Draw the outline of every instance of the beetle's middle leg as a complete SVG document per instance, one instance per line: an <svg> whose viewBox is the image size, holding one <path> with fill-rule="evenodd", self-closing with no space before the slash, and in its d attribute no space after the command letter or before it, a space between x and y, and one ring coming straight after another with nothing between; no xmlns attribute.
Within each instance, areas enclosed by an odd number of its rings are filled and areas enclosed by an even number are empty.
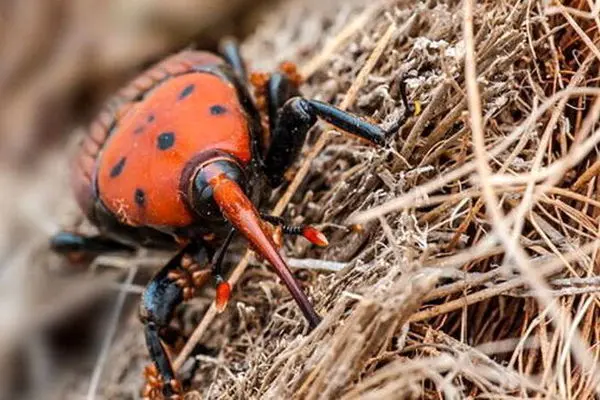
<svg viewBox="0 0 600 400"><path fill-rule="evenodd" d="M146 342L153 365L145 370L147 382L143 395L145 399L161 399L163 395L168 399L178 400L183 399L182 388L175 374L166 348L163 342L164 335L170 323L176 308L181 303L194 297L196 290L204 285L212 275L211 264L212 251L202 243L188 245L167 263L153 278L147 286L143 294L140 309L140 317L145 327Z"/></svg>

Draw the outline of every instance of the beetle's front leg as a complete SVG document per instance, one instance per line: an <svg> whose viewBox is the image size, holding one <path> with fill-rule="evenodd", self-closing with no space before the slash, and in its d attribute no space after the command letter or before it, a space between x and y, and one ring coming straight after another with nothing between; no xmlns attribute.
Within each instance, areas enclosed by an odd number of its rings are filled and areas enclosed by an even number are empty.
<svg viewBox="0 0 600 400"><path fill-rule="evenodd" d="M380 146L383 146L388 138L395 133L406 120L411 111L406 95L404 80L401 84L401 94L405 109L404 117L390 127L386 129L326 103L301 97L297 91L297 79L291 78L289 74L276 73L272 75L267 85L268 110L271 133L271 141L265 159L265 172L271 186L276 187L282 183L284 174L297 157L305 141L308 132L320 118L338 128Z"/></svg>
<svg viewBox="0 0 600 400"><path fill-rule="evenodd" d="M147 384L143 394L144 399L155 400L162 399L164 395L167 399L178 400L183 398L181 385L177 379L166 348L162 340L162 335L169 325L176 307L183 302L194 297L196 289L204 285L208 280L212 273L210 262L212 256L207 247L201 244L192 244L187 246L168 262L154 277L147 286L144 292L140 309L140 317L145 326L145 336L147 345L153 365L145 370Z"/></svg>
<svg viewBox="0 0 600 400"><path fill-rule="evenodd" d="M276 124L272 132L272 140L265 159L266 173L271 185L275 187L282 183L284 173L291 165L300 152L308 132L320 118L345 131L380 146L384 145L386 140L395 130L385 130L379 126L366 121L354 115L341 110L333 106L319 101L306 99L302 97L293 97L286 102L277 114Z"/></svg>

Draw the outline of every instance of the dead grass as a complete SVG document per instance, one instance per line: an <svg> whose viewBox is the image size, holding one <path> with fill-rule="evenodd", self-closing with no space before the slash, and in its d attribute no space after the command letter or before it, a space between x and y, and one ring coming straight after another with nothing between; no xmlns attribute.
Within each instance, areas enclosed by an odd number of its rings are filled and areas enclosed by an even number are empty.
<svg viewBox="0 0 600 400"><path fill-rule="evenodd" d="M333 245L322 257L352 261L346 270L334 276L320 277L311 288L325 318L322 325L309 336L294 336L283 345L274 345L285 325L270 321L259 339L241 361L248 367L214 385L222 397L298 398L494 397L592 398L598 389L597 348L587 349L598 342L596 284L589 285L589 297L558 290L552 282L566 278L571 291L579 279L594 279L597 230L595 206L588 202L595 192L595 174L584 172L593 165L597 136L593 131L599 115L594 103L597 62L594 40L599 26L558 7L551 18L536 1L517 4L484 3L471 10L471 18L458 3L412 6L398 1L367 21L348 46L339 47L324 70L311 78L309 90L331 101L361 85L351 109L381 120L398 117L397 80L401 73L408 73L411 99L422 103L424 112L408 121L395 144L382 151L369 150L351 141L337 140L318 154L304 183L309 194L294 198L288 212L327 225L342 221L363 223L363 232L350 232L332 227ZM381 59L364 83L358 76L390 28L393 32ZM588 174L587 187L575 181ZM296 256L311 254L296 246ZM243 332L240 344L250 339ZM516 295L521 287L528 295ZM572 4L579 9L586 9L584 4ZM323 87L336 90L318 92Z"/></svg>
<svg viewBox="0 0 600 400"><path fill-rule="evenodd" d="M408 76L409 98L420 105L421 112L411 117L386 149L376 149L331 131L324 125L315 130L297 167L295 180L270 199L276 211L296 221L317 223L330 238L331 247L318 251L299 239L286 243L288 257L336 261L345 267L337 273L298 271L324 320L311 334L296 307L270 270L245 255L234 269L235 301L224 314L216 316L210 305L211 291L180 311L177 322L189 337L177 363L195 390L186 398L332 398L355 399L410 398L530 398L591 399L600 397L600 371L598 364L600 334L598 244L600 190L597 184L600 104L598 82L600 17L593 1L573 0L550 6L541 1L388 2L293 0L273 10L243 48L253 67L269 70L284 58L294 60L310 75L303 92L390 125L403 115L398 89L400 76ZM141 384L141 369L147 361L140 324L132 311L122 323L98 388L99 398L134 399ZM63 399L88 390L89 368L62 384ZM133 262L106 259L112 269L99 274L109 280L125 277L119 267ZM142 272L158 262L141 254L136 263ZM190 368L187 354L194 354L200 365L196 371ZM23 257L47 257L30 251Z"/></svg>

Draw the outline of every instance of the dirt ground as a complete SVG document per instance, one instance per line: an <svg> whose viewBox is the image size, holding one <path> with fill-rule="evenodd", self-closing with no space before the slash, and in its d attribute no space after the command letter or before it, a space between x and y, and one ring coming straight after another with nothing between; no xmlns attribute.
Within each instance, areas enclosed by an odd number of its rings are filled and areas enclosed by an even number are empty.
<svg viewBox="0 0 600 400"><path fill-rule="evenodd" d="M285 239L285 253L324 321L311 333L299 310L270 268L245 254L241 243L228 260L236 285L232 302L224 314L215 315L211 305L215 293L211 287L178 311L174 323L184 334L175 349L187 356L179 372L190 391L185 399L302 399L501 398L600 399L599 339L600 335L598 242L600 198L598 148L600 3L584 0L562 1L439 1L289 0L263 10L242 48L251 69L272 70L284 59L296 62L305 77L304 95L338 105L387 127L405 116L399 86L404 79L412 106L408 120L384 148L375 148L320 124L312 133L287 185L272 194L269 205L296 223L313 223L327 234L331 246L319 250L300 238ZM49 136L37 129L23 141L10 139L19 125L2 124L4 138L14 145L2 162L0 208L0 349L0 397L15 398L9 389L31 399L139 399L143 368L149 361L136 308L140 290L168 255L141 250L135 257L110 256L75 271L47 249L47 238L63 225L93 232L82 220L68 189L67 164L93 108L76 117L71 109L62 119L50 119L71 134ZM178 46L187 33L154 45L108 77L76 101L94 104L106 95L107 82L124 82L128 71ZM3 105L3 118L27 118Z"/></svg>

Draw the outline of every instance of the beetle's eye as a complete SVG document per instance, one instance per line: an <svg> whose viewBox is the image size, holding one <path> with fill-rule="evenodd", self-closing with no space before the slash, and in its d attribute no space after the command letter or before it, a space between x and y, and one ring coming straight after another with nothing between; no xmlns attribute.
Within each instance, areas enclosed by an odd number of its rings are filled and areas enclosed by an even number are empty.
<svg viewBox="0 0 600 400"><path fill-rule="evenodd" d="M219 208L214 199L213 194L213 189L208 181L216 175L223 175L228 179L237 183L244 190L246 185L244 174L238 165L232 161L224 160L217 160L207 164L199 170L194 179L192 191L192 204L195 211L200 217L209 220L219 220L224 219Z"/></svg>

